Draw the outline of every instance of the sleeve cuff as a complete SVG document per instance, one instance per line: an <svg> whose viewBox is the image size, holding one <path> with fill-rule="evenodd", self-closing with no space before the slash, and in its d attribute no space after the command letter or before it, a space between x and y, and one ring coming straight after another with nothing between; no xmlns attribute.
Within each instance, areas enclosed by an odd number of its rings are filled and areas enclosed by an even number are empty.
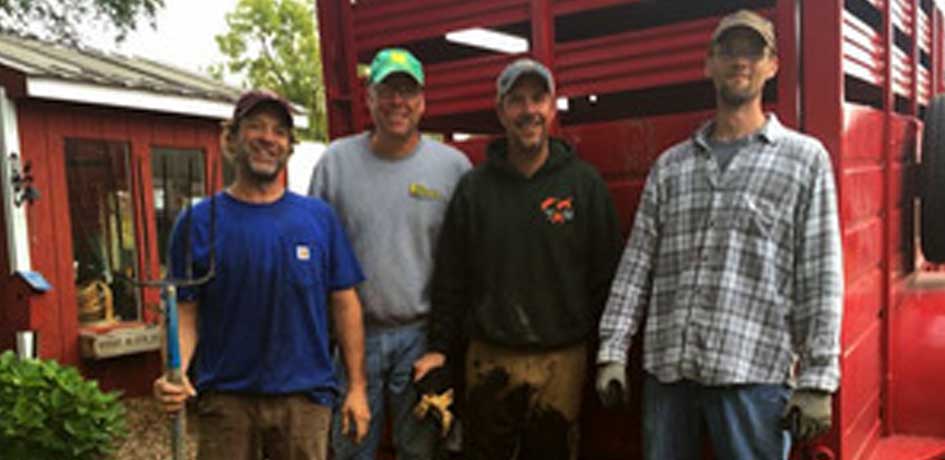
<svg viewBox="0 0 945 460"><path fill-rule="evenodd" d="M602 346L597 355L597 364L612 363L617 363L625 365L627 360L627 355L626 351L614 350L614 349Z"/></svg>
<svg viewBox="0 0 945 460"><path fill-rule="evenodd" d="M799 373L796 384L796 388L819 390L831 393L835 392L839 386L840 375L839 374L839 365L834 358L834 363L818 366L812 366Z"/></svg>

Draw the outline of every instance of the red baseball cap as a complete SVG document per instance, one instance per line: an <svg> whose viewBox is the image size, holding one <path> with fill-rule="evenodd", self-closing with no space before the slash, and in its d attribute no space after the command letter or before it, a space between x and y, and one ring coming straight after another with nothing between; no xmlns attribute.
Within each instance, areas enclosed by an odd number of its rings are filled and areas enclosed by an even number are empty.
<svg viewBox="0 0 945 460"><path fill-rule="evenodd" d="M256 89L244 92L236 102L233 114L233 120L238 121L247 115L262 104L269 104L280 110L285 121L290 129L294 127L292 113L294 112L288 101L276 93L268 90Z"/></svg>

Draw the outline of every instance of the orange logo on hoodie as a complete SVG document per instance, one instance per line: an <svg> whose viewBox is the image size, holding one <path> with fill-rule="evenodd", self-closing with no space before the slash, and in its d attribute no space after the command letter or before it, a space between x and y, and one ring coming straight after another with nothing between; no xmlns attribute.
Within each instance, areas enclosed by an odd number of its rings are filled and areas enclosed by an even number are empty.
<svg viewBox="0 0 945 460"><path fill-rule="evenodd" d="M562 224L570 221L574 218L573 198L569 197L565 199L561 199L553 197L549 197L542 201L541 205L541 209L548 221L553 224Z"/></svg>

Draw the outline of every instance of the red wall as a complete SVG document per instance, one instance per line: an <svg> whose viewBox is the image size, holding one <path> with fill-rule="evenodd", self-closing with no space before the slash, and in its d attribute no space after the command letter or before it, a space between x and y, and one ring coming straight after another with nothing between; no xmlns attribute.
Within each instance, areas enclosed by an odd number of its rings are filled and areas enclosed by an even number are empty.
<svg viewBox="0 0 945 460"><path fill-rule="evenodd" d="M0 351L8 349L15 349L15 332L29 328L28 315L24 309L16 307L24 304L29 293L28 289L22 281L9 274L9 256L6 243L7 239L5 219L0 218ZM0 188L0 204L4 198L2 186Z"/></svg>
<svg viewBox="0 0 945 460"><path fill-rule="evenodd" d="M884 113L871 108L852 106L845 113L845 135L838 161L837 182L842 192L839 203L843 232L845 283L846 289L842 345L842 387L839 418L840 437L845 448L843 458L860 458L877 439L881 433L880 409L882 398L883 323L881 315L886 309L883 286L884 210L885 150L883 146Z"/></svg>
<svg viewBox="0 0 945 460"><path fill-rule="evenodd" d="M923 21L917 0L850 2L835 0L774 0L772 10L777 25L781 63L776 110L782 121L818 138L831 154L839 191L846 288L841 364L842 382L834 404L834 430L816 442L842 460L866 460L894 435L941 434L923 423L945 427L939 404L920 405L922 397L942 390L929 386L942 380L929 377L929 371L945 375L945 359L930 365L932 351L940 354L941 334L930 326L943 320L933 304L943 298L922 294L909 285L914 273L913 175L917 119L847 102L853 100L915 114L920 94L942 91L943 81L942 17L937 8L925 28L912 26ZM703 48L685 48L690 42L704 45L714 23L695 21L669 24L666 40L649 40L647 27L599 38L553 43L540 39L549 27L547 5L558 18L554 25L563 31L565 9L575 11L628 2L609 1L522 1L468 2L469 8L444 9L434 16L410 15L423 1L413 0L396 3L321 1L319 11L323 39L340 45L323 50L333 137L359 130L366 123L359 82L354 78L356 63L382 45L432 40L455 27L449 23L475 17L487 25L531 21L533 53L539 57L552 47L551 68L557 73L560 93L572 97L626 90L639 90L701 79ZM687 136L683 115L563 128L563 132L600 171L610 184L626 230L642 186L638 168L645 169L652 160L650 146ZM491 55L466 59L450 59L428 66L426 126L446 132L492 133L497 128L477 118L460 119L461 112L482 111L490 121L493 90L481 75L496 75L504 60ZM630 415L608 413L591 406L582 420L584 458L634 458L639 446ZM932 75L924 81L915 64L921 56L915 45L924 42L923 29L932 45ZM894 21L901 34L913 37L904 62L892 52ZM460 144L474 159L481 158L482 140ZM671 61L649 75L650 58ZM856 18L858 10L872 10L863 17L885 23L872 25ZM844 80L847 74L857 76L859 83ZM894 91L907 102L897 106ZM649 53L631 52L645 46Z"/></svg>

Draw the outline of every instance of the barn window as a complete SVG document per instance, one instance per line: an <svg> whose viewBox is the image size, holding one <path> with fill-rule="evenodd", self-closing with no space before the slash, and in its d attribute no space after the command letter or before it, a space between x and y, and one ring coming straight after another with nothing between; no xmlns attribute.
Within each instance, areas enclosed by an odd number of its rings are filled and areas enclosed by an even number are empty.
<svg viewBox="0 0 945 460"><path fill-rule="evenodd" d="M80 324L108 323L118 321L135 321L141 319L141 305L140 290L130 281L138 276L137 267L136 226L131 181L130 149L128 143L77 139L65 139L65 157L76 291Z"/></svg>
<svg viewBox="0 0 945 460"><path fill-rule="evenodd" d="M167 243L176 218L180 212L186 208L188 203L195 203L204 196L206 189L204 159L203 152L199 150L160 148L152 148L151 157L155 216L162 275L166 274L166 259Z"/></svg>

